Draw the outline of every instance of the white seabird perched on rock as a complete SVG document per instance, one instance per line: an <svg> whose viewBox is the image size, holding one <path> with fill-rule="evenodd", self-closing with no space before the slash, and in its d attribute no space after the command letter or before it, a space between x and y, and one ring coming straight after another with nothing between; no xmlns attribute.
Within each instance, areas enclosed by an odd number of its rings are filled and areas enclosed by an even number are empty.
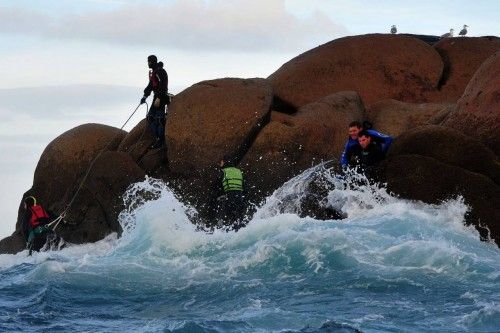
<svg viewBox="0 0 500 333"><path fill-rule="evenodd" d="M391 30L390 29L391 34L396 34L397 32L397 30L396 25L392 25Z"/></svg>
<svg viewBox="0 0 500 333"><path fill-rule="evenodd" d="M463 28L459 33L460 36L465 36L467 33L468 32L466 28L469 26L465 25L464 24Z"/></svg>
<svg viewBox="0 0 500 333"><path fill-rule="evenodd" d="M454 33L454 29L450 29L450 32L448 33L446 33L439 37L442 38L446 38L453 37Z"/></svg>

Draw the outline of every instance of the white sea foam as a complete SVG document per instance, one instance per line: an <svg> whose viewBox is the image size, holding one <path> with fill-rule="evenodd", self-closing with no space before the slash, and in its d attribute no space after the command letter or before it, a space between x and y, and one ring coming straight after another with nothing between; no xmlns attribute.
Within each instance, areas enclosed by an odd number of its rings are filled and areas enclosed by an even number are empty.
<svg viewBox="0 0 500 333"><path fill-rule="evenodd" d="M323 166L311 169L287 183L268 198L246 227L236 232L217 230L211 233L200 231L189 220L195 213L191 207L184 205L162 181L151 178L133 185L124 196L127 208L119 215L124 231L121 238L111 235L98 243L66 247L62 250L37 253L28 258L26 251L16 255L0 255L0 271L20 270L22 283L61 281L70 286L93 290L119 290L119 294L132 292L174 295L183 310L192 312L217 300L216 309L237 297L242 297L237 307L231 306L215 316L217 320L267 320L271 323L284 316L299 327L304 323L283 302L279 303L267 294L283 287L283 299L295 299L299 307L304 298L318 311L313 301L342 302L349 307L353 301L368 313L353 313L351 323L366 325L392 317L393 310L424 313L429 310L418 301L411 300L412 295L418 300L422 293L431 297L445 289L459 292L457 299L463 308L454 318L460 327L480 326L482 322L492 323L498 315L498 287L500 272L500 251L495 245L481 242L475 229L464 226L464 215L468 208L462 197L453 198L438 205L400 199L389 194L383 186L371 185L359 175L339 177ZM301 201L307 198L310 183L319 179L327 189L320 198L321 205L343 211L344 219L322 221L309 217L301 217ZM346 291L359 297L353 300L331 299L331 295ZM407 300L384 299L384 294L401 292L408 296ZM182 320L168 323L167 327L184 327ZM367 297L381 292L380 299ZM320 316L316 322L324 322L325 318ZM265 290L258 295L254 290Z"/></svg>

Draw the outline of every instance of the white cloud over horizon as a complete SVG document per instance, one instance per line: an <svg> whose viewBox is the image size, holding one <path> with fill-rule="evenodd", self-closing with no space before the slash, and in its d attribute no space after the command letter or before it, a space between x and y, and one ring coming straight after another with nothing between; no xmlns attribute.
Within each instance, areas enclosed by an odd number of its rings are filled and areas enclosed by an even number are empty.
<svg viewBox="0 0 500 333"><path fill-rule="evenodd" d="M334 22L324 13L316 11L303 18L292 15L285 6L285 0L240 0L236 1L214 0L209 2L201 0L186 0L158 4L128 5L111 10L80 13L66 13L62 15L52 15L28 8L10 7L0 7L0 32L7 33L70 40L80 39L127 45L161 45L170 49L189 50L205 50L258 52L265 51L270 52L291 51L309 46L312 41L323 42L346 33L346 28Z"/></svg>

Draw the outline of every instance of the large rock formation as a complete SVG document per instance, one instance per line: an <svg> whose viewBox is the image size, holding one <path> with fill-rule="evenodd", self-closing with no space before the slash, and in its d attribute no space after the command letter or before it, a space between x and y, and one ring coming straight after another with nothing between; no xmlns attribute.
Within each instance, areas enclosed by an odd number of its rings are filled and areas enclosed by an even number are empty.
<svg viewBox="0 0 500 333"><path fill-rule="evenodd" d="M443 118L451 112L456 104L446 103L407 103L391 99L389 100L383 100L373 104L367 111L366 117L373 125L376 130L389 135L396 137L413 128L431 123L437 122L436 118L439 119Z"/></svg>
<svg viewBox="0 0 500 333"><path fill-rule="evenodd" d="M35 171L33 186L23 197L33 195L50 211L56 214L61 213L71 201L81 184L81 188L68 211L67 224L60 224L58 232L65 240L74 243L94 242L103 238L112 232L121 232L117 219L121 206L120 196L125 190L128 185L143 178L145 174L136 164L128 154L114 151L127 133L109 126L94 124L88 124L79 126L64 133L51 142L43 152ZM21 232L21 217L24 210L20 208L18 220L14 234L0 243L0 252L14 253L23 249L25 244ZM84 176L91 165L94 160L86 181L82 183Z"/></svg>
<svg viewBox="0 0 500 333"><path fill-rule="evenodd" d="M441 126L432 125L428 125L409 130L398 138L390 150L390 155L399 155L408 154L426 156L447 164L456 166L473 172L482 174L500 185L500 164L497 157L492 151L475 139L467 136L455 130Z"/></svg>
<svg viewBox="0 0 500 333"><path fill-rule="evenodd" d="M500 246L500 209L500 187L489 178L483 175L453 165L447 164L430 157L419 155L402 154L390 156L382 165L382 173L389 190L404 198L423 201L427 203L436 204L448 199L461 195L471 209L465 220L474 225L484 239L493 238Z"/></svg>
<svg viewBox="0 0 500 333"><path fill-rule="evenodd" d="M128 154L122 152L108 151L99 156L96 160L80 192L76 197L75 202L69 210L67 220L69 224L61 224L58 234L71 243L81 243L98 241L113 232L121 233L121 228L118 222L118 215L124 208L122 203L121 196L130 184L143 180L145 173L137 165Z"/></svg>
<svg viewBox="0 0 500 333"><path fill-rule="evenodd" d="M146 120L144 119L131 130L124 138L118 148L118 151L122 151L128 153L132 158L144 171L148 175L157 177L167 171L167 164L166 151L164 148L154 149L149 148L155 139L147 124Z"/></svg>
<svg viewBox="0 0 500 333"><path fill-rule="evenodd" d="M97 124L85 124L67 131L52 141L45 149L41 156L36 168L34 175L33 190L42 202L54 202L61 201L69 190L77 186L77 180L84 175L92 160L104 149L111 151L116 149L126 134L126 132L113 127Z"/></svg>
<svg viewBox="0 0 500 333"><path fill-rule="evenodd" d="M465 134L476 138L492 149L498 155L500 155L500 55L500 51L486 60L476 72L470 81L463 96L458 100L457 109L453 112L444 120L443 125L459 130Z"/></svg>
<svg viewBox="0 0 500 333"><path fill-rule="evenodd" d="M469 37L465 38L447 38L443 39L434 45L435 49L440 53L444 63L444 70L440 85L440 91L429 95L430 100L441 102L456 102L462 95L469 82L476 71L484 61L496 52L500 50L500 38L494 37Z"/></svg>
<svg viewBox="0 0 500 333"><path fill-rule="evenodd" d="M174 172L186 175L197 174L218 165L221 158L225 155L241 157L248 148L261 127L267 123L272 101L272 88L265 79L228 79L205 81L194 85L176 96L170 107L166 128L166 134L168 157L170 169Z"/></svg>
<svg viewBox="0 0 500 333"><path fill-rule="evenodd" d="M200 82L177 95L171 104L166 126L166 149L148 149L153 139L145 121L141 122L129 133L108 126L92 124L82 125L63 134L47 146L36 168L33 186L25 195L35 195L50 210L59 214L74 195L91 163L96 161L68 213L68 224L60 225L58 232L68 241L78 243L100 240L111 232L121 232L116 216L122 207L120 197L128 185L143 178L145 174L165 179L184 202L193 204L198 209L200 222L210 223L214 214L219 160L225 155L233 157L245 173L249 197L252 202L259 202L290 178L320 161L338 158L344 146L348 124L355 120L372 120L376 129L397 137L386 160L380 165L379 175L392 191L403 197L433 203L461 194L472 209L467 219L486 237L485 225L500 242L499 214L500 155L500 54L488 55L498 49L498 38L454 38L442 40L433 47L416 38L399 35L366 35L342 38L317 47L291 60L266 79L222 79ZM0 253L15 253L25 246L18 221L15 233L0 242ZM299 205L300 212L322 218L331 218L336 216L307 196ZM316 186L316 180L312 179L305 185L310 193L324 195L330 187ZM434 39L423 36L424 40L431 43ZM467 84L464 94L455 102Z"/></svg>
<svg viewBox="0 0 500 333"><path fill-rule="evenodd" d="M299 173L322 160L328 160L338 157L344 148L347 130L349 122L363 118L364 106L358 94L354 92L341 92L324 97L317 101L301 107L295 115L289 115L273 112L270 123L260 132L252 146L242 161L241 166L247 173L248 186L256 201L263 198L279 187L284 182Z"/></svg>
<svg viewBox="0 0 500 333"><path fill-rule="evenodd" d="M269 120L273 96L271 87L266 79L241 79L227 78L218 80L206 81L194 85L176 96L170 106L169 115L167 119L166 132L168 164L173 180L172 184L187 201L195 206L202 215L210 216L214 211L218 174L218 166L221 159L225 156L229 156L236 161L242 158L260 130Z"/></svg>
<svg viewBox="0 0 500 333"><path fill-rule="evenodd" d="M393 99L409 102L426 102L426 92L437 90L443 68L443 63L439 55L433 47L415 38L399 35L364 35L343 38L332 41L304 53L286 63L269 77L277 97L283 102L297 108L336 92L350 90L357 91L368 106L381 99Z"/></svg>
<svg viewBox="0 0 500 333"><path fill-rule="evenodd" d="M486 227L492 232L491 236L500 243L500 209L500 165L496 155L480 142L451 129L440 126L424 126L409 131L399 137L391 148L388 158L382 163L380 173L382 182L386 182L389 190L403 197L435 204L461 194L471 209L467 218L468 222L474 224L484 237L488 237Z"/></svg>

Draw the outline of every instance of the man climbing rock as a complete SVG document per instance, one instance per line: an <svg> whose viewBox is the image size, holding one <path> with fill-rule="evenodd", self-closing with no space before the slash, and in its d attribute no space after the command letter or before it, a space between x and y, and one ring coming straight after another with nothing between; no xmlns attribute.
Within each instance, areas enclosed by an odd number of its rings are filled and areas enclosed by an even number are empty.
<svg viewBox="0 0 500 333"><path fill-rule="evenodd" d="M389 148L393 141L392 137L381 133L371 129L371 125L369 122L365 122L362 124L358 121L354 121L349 124L348 135L349 133L348 141L347 141L343 152L341 156L341 166L345 167L349 166L350 162L351 150L355 147L359 152L359 147L360 143L358 139L359 135L363 130L370 138L370 140L379 145L382 154L382 158L386 154Z"/></svg>
<svg viewBox="0 0 500 333"><path fill-rule="evenodd" d="M156 139L149 147L153 149L163 147L165 140L165 110L170 101L170 98L168 94L168 75L163 67L163 63L158 61L156 55L151 55L147 58L148 62L148 67L150 68L149 75L149 83L144 90L144 95L141 100L141 104L145 102L152 92L154 93L153 97L153 101L147 115L147 119L149 127Z"/></svg>
<svg viewBox="0 0 500 333"><path fill-rule="evenodd" d="M224 194L219 201L224 215L223 219L226 224L231 224L234 229L240 229L245 209L244 196L244 180L242 171L236 167L231 158L225 156L220 162L221 173L220 176L221 183Z"/></svg>
<svg viewBox="0 0 500 333"><path fill-rule="evenodd" d="M384 159L384 154L380 145L373 141L373 136L366 130L359 132L358 136L358 140L359 144L352 147L348 152L346 157L349 162L349 166L354 167L359 167L363 172L370 171L372 167L382 160Z"/></svg>
<svg viewBox="0 0 500 333"><path fill-rule="evenodd" d="M39 251L46 243L55 241L57 237L53 231L48 225L53 216L46 211L42 205L38 204L36 199L32 195L24 199L24 206L25 210L22 221L22 231L26 241L28 251L30 256L33 251Z"/></svg>

